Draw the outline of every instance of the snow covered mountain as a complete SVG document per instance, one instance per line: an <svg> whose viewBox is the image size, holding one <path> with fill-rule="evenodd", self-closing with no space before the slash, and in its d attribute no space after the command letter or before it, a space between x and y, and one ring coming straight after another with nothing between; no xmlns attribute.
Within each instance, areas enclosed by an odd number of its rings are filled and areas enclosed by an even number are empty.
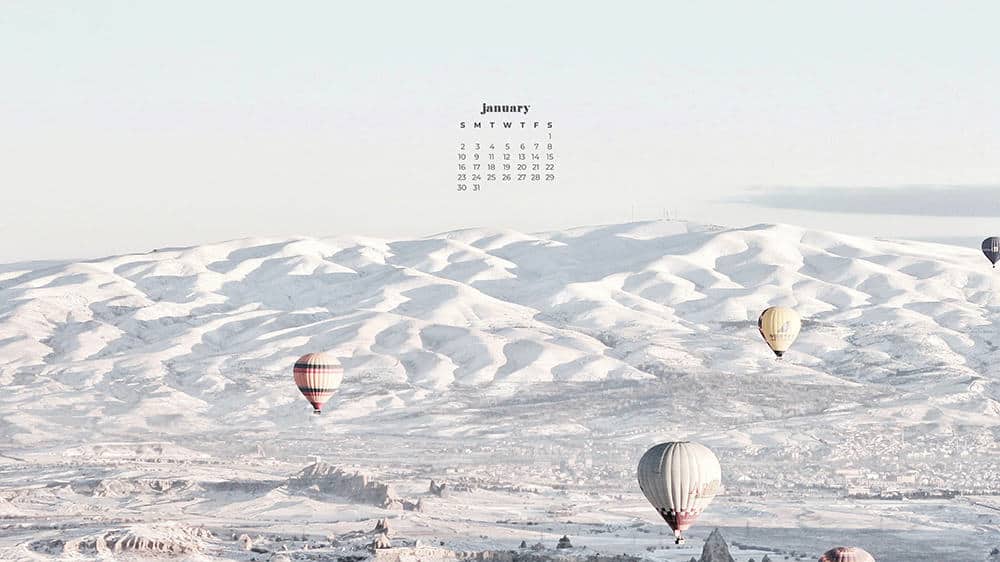
<svg viewBox="0 0 1000 562"><path fill-rule="evenodd" d="M244 240L69 263L0 267L0 515L38 524L51 506L80 534L96 524L91 510L111 505L79 487L79 481L180 477L200 491L180 496L212 508L171 510L157 504L153 491L114 504L136 521L170 518L213 525L300 523L324 509L313 497L278 501L264 484L227 503L205 490L205 482L276 481L294 474L313 456L378 472L405 493L422 494L430 476L453 481L459 491L438 502L434 535L469 548L496 548L532 537L493 520L621 522L591 547L630 550L607 537L635 537L634 520L660 532L653 511L644 507L634 481L634 464L647 447L661 440L694 439L712 448L722 461L725 490L703 517L705 527L746 527L750 544L771 542L818 555L843 533L883 532L871 552L884 561L906 552L918 542L985 553L997 526L989 499L943 501L936 513L905 507L886 516L885 502L861 509L848 490L941 489L972 496L1000 493L1000 369L994 362L1000 342L1000 301L996 274L977 249L904 241L873 240L776 224L734 229L659 220L531 235L505 230L469 229L409 241L362 238ZM345 367L344 384L317 418L290 380L293 360L309 351L328 351ZM803 317L802 335L783 360L776 360L756 331L757 315L771 305L793 306ZM42 556L28 539L41 531L30 525L1 545ZM470 502L479 505L482 529L456 528ZM653 558L685 560L701 548L695 539L689 549L660 550ZM69 490L51 496L22 492L39 483L65 483ZM806 510L786 506L802 500L815 503ZM766 541L749 528L772 529Z"/></svg>

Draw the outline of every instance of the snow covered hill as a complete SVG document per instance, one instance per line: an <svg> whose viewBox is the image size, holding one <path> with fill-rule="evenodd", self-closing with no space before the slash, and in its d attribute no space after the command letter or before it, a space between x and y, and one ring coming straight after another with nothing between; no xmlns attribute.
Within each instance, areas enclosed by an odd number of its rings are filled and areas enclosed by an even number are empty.
<svg viewBox="0 0 1000 562"><path fill-rule="evenodd" d="M745 503L762 494L844 503L847 486L940 488L970 494L999 493L1000 371L994 361L1000 341L1000 302L996 274L977 249L914 242L867 239L777 224L734 229L659 220L531 235L505 230L470 229L410 241L363 238L244 240L71 263L0 266L0 485L0 513L29 520L45 515L18 486L101 477L136 478L132 461L202 467L142 469L195 479L246 480L248 467L275 479L295 473L312 457L379 470L390 481L449 475L473 494L490 490L515 519L532 486L615 496L652 528L662 527L637 499L633 466L644 449L658 441L688 437L710 446L722 460L725 491L703 518L710 525L791 529L787 541L819 553L832 545L795 539L794 528L845 526L858 530L889 527L892 532L967 532L961 542L979 549L998 528L984 510L935 515L912 510L889 524L840 504L794 519ZM345 365L344 384L318 418L291 381L291 364L309 351L328 351ZM756 317L770 305L792 306L803 316L802 335L783 360L776 360L756 331ZM285 508L264 491L238 506L273 521L294 520L313 509L309 499ZM68 498L46 500L77 522L89 520ZM141 520L159 511L140 502L128 511ZM454 495L439 517L459 508ZM897 543L884 540L882 561Z"/></svg>

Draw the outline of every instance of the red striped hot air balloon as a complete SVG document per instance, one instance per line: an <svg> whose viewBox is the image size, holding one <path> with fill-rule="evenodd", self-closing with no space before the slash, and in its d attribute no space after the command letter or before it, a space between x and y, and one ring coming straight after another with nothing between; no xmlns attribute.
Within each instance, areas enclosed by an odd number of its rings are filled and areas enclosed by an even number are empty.
<svg viewBox="0 0 1000 562"><path fill-rule="evenodd" d="M819 562L875 562L874 557L864 550L857 547L837 547L826 552L819 558Z"/></svg>
<svg viewBox="0 0 1000 562"><path fill-rule="evenodd" d="M310 353L303 356L296 361L293 368L294 380L299 390L314 408L314 414L320 414L324 404L340 386L343 376L343 370L338 361L331 356L323 353Z"/></svg>

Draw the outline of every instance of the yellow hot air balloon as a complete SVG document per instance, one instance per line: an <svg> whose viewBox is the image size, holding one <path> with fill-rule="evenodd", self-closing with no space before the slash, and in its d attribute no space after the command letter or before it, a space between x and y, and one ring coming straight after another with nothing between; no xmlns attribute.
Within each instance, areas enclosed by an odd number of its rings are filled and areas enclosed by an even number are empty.
<svg viewBox="0 0 1000 562"><path fill-rule="evenodd" d="M758 328L765 341L777 357L782 357L798 336L801 326L801 321L799 316L793 309L785 307L770 307L763 311L758 320Z"/></svg>

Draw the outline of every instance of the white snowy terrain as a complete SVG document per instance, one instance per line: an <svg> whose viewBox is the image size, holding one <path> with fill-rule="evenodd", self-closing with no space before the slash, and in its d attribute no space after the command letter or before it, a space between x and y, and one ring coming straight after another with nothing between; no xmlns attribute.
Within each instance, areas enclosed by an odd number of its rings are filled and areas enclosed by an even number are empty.
<svg viewBox="0 0 1000 562"><path fill-rule="evenodd" d="M440 552L508 550L541 542L554 557L557 539L566 534L574 546L560 555L624 554L662 561L689 561L714 527L721 529L737 561L813 559L837 544L861 545L880 561L982 561L1000 542L1000 372L1000 300L997 274L976 248L868 239L778 224L735 229L660 220L532 235L492 229L461 230L414 240L362 238L243 240L77 262L0 265L0 560L169 556L190 560L327 560L367 556L377 520L388 519L392 546L434 545ZM634 466L643 452L658 441L692 439L713 448L722 463L724 488L679 548L637 487ZM345 366L344 384L317 417L291 381L294 359L310 351L328 351ZM801 336L782 361L775 358L756 331L757 314L770 305L792 306L804 317ZM444 494L429 493L430 480L446 484Z"/></svg>

